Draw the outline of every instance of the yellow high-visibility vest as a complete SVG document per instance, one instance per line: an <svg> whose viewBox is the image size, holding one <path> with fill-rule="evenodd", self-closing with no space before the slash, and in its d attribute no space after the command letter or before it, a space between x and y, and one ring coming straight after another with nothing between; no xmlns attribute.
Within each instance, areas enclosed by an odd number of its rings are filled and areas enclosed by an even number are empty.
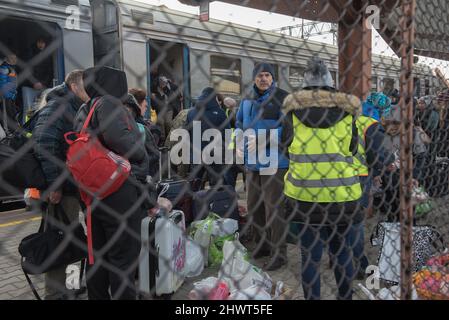
<svg viewBox="0 0 449 320"><path fill-rule="evenodd" d="M292 113L294 133L293 141L288 149L290 160L289 169L285 177L284 193L289 197L300 201L325 203L344 202L358 200L362 194L357 169L354 164L354 155L349 151L352 138L352 116L348 115L332 127L326 128L312 128L305 125Z"/></svg>
<svg viewBox="0 0 449 320"><path fill-rule="evenodd" d="M366 159L366 141L365 136L366 132L370 126L379 122L372 118L364 116L359 116L356 120L356 124L358 132L358 148L357 153L355 156L355 166L358 171L358 176L369 176L369 170L368 165Z"/></svg>

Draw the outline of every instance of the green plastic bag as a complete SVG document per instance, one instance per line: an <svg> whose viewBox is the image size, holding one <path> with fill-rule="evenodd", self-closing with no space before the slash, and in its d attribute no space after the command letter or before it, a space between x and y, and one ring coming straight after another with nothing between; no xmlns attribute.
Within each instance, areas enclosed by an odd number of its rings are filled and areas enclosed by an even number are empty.
<svg viewBox="0 0 449 320"><path fill-rule="evenodd" d="M217 266L221 264L223 259L223 245L226 240L234 240L235 235L233 234L220 237L216 237L212 236L213 226L215 221L216 221L222 218L216 214L211 212L204 220L196 221L191 224L190 235L200 246L207 247L207 251L205 251L205 255L207 255L208 259L208 266Z"/></svg>
<svg viewBox="0 0 449 320"><path fill-rule="evenodd" d="M212 234L213 222L221 218L221 217L216 214L211 212L206 218L207 219L195 221L191 223L189 235L194 239L195 237L195 233L199 230L207 231L210 235Z"/></svg>
<svg viewBox="0 0 449 320"><path fill-rule="evenodd" d="M222 237L212 238L212 240L209 247L209 256L208 254L209 265L213 267L221 265L223 258L223 250L224 242L228 240L233 242L234 238L234 234L231 235L223 236Z"/></svg>
<svg viewBox="0 0 449 320"><path fill-rule="evenodd" d="M430 212L434 209L435 205L434 201L432 200L428 200L428 201L421 203L415 206L415 217L418 218L423 218Z"/></svg>

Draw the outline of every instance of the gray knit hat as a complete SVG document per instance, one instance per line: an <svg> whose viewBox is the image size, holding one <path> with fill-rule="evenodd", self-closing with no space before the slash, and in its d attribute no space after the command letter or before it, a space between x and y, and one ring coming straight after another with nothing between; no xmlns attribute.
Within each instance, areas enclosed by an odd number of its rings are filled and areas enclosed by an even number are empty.
<svg viewBox="0 0 449 320"><path fill-rule="evenodd" d="M335 88L333 79L325 63L321 58L314 56L308 62L308 64L304 74L303 88L310 87L328 87Z"/></svg>

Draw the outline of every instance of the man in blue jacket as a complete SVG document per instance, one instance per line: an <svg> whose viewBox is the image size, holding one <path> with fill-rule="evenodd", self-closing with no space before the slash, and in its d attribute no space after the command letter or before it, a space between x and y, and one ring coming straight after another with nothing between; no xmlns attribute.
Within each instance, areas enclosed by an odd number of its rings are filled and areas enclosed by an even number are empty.
<svg viewBox="0 0 449 320"><path fill-rule="evenodd" d="M287 262L286 251L286 236L288 228L286 221L283 197L284 177L288 167L288 159L279 150L278 146L282 132L281 124L283 116L281 111L283 100L289 94L276 86L273 67L266 63L260 63L255 66L253 73L254 84L253 89L253 95L251 99L243 99L240 105L236 121L236 129L237 153L244 155L244 161L247 172L247 202L248 212L255 230L257 244L254 257L255 259L267 256L271 257L265 267L268 271L278 270ZM277 159L274 163L261 161L261 155L269 159ZM253 128L255 136L247 133ZM254 162L254 155L257 148L257 158ZM277 145L271 142L277 140ZM269 175L269 168L273 169ZM261 139L265 136L265 142Z"/></svg>

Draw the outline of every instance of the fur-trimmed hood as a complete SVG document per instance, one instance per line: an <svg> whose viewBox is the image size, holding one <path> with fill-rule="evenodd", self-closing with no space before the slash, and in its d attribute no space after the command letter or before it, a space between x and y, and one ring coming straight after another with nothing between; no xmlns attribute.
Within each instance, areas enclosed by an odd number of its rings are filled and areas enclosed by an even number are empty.
<svg viewBox="0 0 449 320"><path fill-rule="evenodd" d="M286 115L289 111L302 110L308 108L334 108L336 107L348 113L356 116L360 115L362 109L360 99L353 95L338 92L334 92L323 90L300 90L288 95L283 103L283 110Z"/></svg>

